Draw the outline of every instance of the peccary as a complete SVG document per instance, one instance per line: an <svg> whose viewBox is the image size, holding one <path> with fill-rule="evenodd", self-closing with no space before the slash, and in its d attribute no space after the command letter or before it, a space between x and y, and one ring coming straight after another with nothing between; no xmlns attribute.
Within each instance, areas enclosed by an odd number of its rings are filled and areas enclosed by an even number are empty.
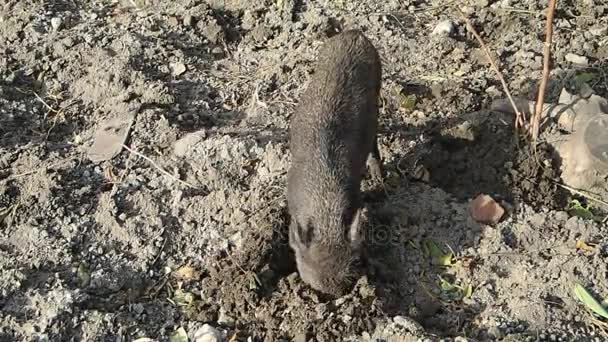
<svg viewBox="0 0 608 342"><path fill-rule="evenodd" d="M381 83L381 62L377 51L371 42L358 30L349 30L328 39L320 51L316 69L294 113L290 126L290 147L292 159L287 182L288 207L291 218L289 229L289 244L294 251L298 270L303 281L318 291L335 296L343 295L352 285L357 274L357 263L360 257L364 237L360 183L365 174L367 160L373 178L381 180L383 172L377 142L378 106Z"/></svg>

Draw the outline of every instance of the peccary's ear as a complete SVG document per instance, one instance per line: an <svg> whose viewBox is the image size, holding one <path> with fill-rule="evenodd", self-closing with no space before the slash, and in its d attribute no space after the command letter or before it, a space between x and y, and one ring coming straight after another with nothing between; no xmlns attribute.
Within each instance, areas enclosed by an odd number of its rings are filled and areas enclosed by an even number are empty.
<svg viewBox="0 0 608 342"><path fill-rule="evenodd" d="M348 238L350 243L353 248L357 248L361 245L363 235L362 234L362 209L357 209L353 217L348 233Z"/></svg>
<svg viewBox="0 0 608 342"><path fill-rule="evenodd" d="M292 248L296 250L303 248L308 248L312 240L313 232L312 226L308 229L304 229L298 224L296 220L292 218L289 229L289 243Z"/></svg>

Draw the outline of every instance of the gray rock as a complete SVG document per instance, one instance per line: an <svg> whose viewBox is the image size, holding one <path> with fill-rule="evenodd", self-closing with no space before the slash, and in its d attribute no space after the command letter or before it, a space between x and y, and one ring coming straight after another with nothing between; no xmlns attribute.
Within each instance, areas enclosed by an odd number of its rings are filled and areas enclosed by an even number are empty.
<svg viewBox="0 0 608 342"><path fill-rule="evenodd" d="M455 24L450 20L446 20L439 22L435 27L432 32L432 35L437 35L450 36L455 30Z"/></svg>
<svg viewBox="0 0 608 342"><path fill-rule="evenodd" d="M588 58L584 56L581 56L573 53L569 53L565 56L565 60L571 63L575 64L584 65L588 65Z"/></svg>
<svg viewBox="0 0 608 342"><path fill-rule="evenodd" d="M398 325L402 327L408 331L415 334L422 333L424 332L424 329L419 323L412 319L408 317L400 316L396 316L393 318L393 322Z"/></svg>
<svg viewBox="0 0 608 342"><path fill-rule="evenodd" d="M190 15L185 15L183 18L183 25L187 27L191 27L193 24L194 20L192 16Z"/></svg>
<svg viewBox="0 0 608 342"><path fill-rule="evenodd" d="M219 316L217 322L217 323L223 326L231 327L234 326L235 320L235 319L227 314L223 308L221 309L220 310Z"/></svg>
<svg viewBox="0 0 608 342"><path fill-rule="evenodd" d="M606 36L608 33L608 25L603 26L599 25L591 28L589 30L590 33L595 36Z"/></svg>

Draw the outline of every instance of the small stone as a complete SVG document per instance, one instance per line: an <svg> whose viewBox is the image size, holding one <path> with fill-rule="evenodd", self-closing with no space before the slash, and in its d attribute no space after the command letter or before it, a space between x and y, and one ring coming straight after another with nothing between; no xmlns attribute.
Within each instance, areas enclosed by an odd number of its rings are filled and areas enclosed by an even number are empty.
<svg viewBox="0 0 608 342"><path fill-rule="evenodd" d="M193 18L191 15L185 15L183 18L183 25L189 27L193 26L194 19Z"/></svg>
<svg viewBox="0 0 608 342"><path fill-rule="evenodd" d="M179 24L179 22L177 18L175 17L169 17L167 21L169 25L173 27L177 27Z"/></svg>
<svg viewBox="0 0 608 342"><path fill-rule="evenodd" d="M185 64L180 62L176 62L178 63L170 63L170 68L173 76L179 76L186 72L187 68Z"/></svg>
<svg viewBox="0 0 608 342"><path fill-rule="evenodd" d="M446 20L439 22L435 27L432 32L432 35L440 35L449 36L454 32L455 28L455 27L454 23L450 20Z"/></svg>
<svg viewBox="0 0 608 342"><path fill-rule="evenodd" d="M200 20L197 25L197 27L202 33L211 43L215 44L219 42L224 39L223 29L214 19L213 21L207 20Z"/></svg>
<svg viewBox="0 0 608 342"><path fill-rule="evenodd" d="M17 76L18 75L14 72L11 73L5 77L5 81L7 84L11 84L12 83L16 80Z"/></svg>
<svg viewBox="0 0 608 342"><path fill-rule="evenodd" d="M504 215L505 211L490 195L481 194L471 202L470 209L471 217L478 222L486 224L495 224L499 222L503 215Z"/></svg>
<svg viewBox="0 0 608 342"><path fill-rule="evenodd" d="M292 341L297 342L306 342L307 340L307 335L304 333L299 333L301 334L297 334Z"/></svg>
<svg viewBox="0 0 608 342"><path fill-rule="evenodd" d="M589 29L589 31L592 35L597 36L606 36L608 33L608 25L604 25L606 26L596 26Z"/></svg>
<svg viewBox="0 0 608 342"><path fill-rule="evenodd" d="M584 56L581 56L573 53L569 53L565 56L565 60L571 63L581 65L588 65L588 58Z"/></svg>
<svg viewBox="0 0 608 342"><path fill-rule="evenodd" d="M226 313L223 309L220 309L219 317L218 318L217 323L223 326L231 327L233 326L235 322L234 318L233 318Z"/></svg>
<svg viewBox="0 0 608 342"><path fill-rule="evenodd" d="M393 322L398 325L402 327L406 330L414 334L416 334L424 332L424 329L419 323L408 317L400 316L396 316L393 318Z"/></svg>
<svg viewBox="0 0 608 342"><path fill-rule="evenodd" d="M219 331L213 327L207 324L205 324L193 334L193 340L196 342L217 342L221 341L221 335Z"/></svg>
<svg viewBox="0 0 608 342"><path fill-rule="evenodd" d="M187 134L179 140L174 143L174 154L179 157L184 157L192 153L195 146L205 139L207 133L203 130Z"/></svg>
<svg viewBox="0 0 608 342"><path fill-rule="evenodd" d="M52 28L56 31L60 29L62 25L62 19L58 17L53 17L51 20L51 24Z"/></svg>

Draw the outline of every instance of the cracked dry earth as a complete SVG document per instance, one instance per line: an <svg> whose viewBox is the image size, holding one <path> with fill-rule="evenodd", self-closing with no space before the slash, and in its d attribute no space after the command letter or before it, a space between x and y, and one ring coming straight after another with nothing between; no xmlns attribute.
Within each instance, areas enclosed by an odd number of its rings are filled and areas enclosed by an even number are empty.
<svg viewBox="0 0 608 342"><path fill-rule="evenodd" d="M571 197L551 180L559 178L558 161L544 144L534 153L513 141L512 117L482 111L503 92L482 51L450 4L463 8L494 54L514 95L533 98L540 74L544 33L543 2L527 0L471 1L273 1L207 0L164 1L4 0L0 5L0 341L131 341L146 337L160 342L187 335L191 341L608 341L606 331L574 297L572 288L579 281L598 299L608 297L608 227L600 220L579 217L566 209ZM323 298L300 282L286 239L285 175L290 160L287 137L288 120L313 69L317 50L326 38L348 28L360 28L377 46L384 65L379 146L389 175L382 191L365 182L365 200L370 209L371 266L349 294L337 299ZM601 0L559 1L555 22L553 65L547 100L554 101L562 87L576 88L582 76L599 95L608 95L608 3ZM110 161L92 162L85 156L97 129L107 117L135 114L126 149ZM480 193L490 194L507 210L504 218L494 226L476 223L469 214L469 201ZM429 245L454 254L456 262L449 267L437 267L429 257ZM542 139L561 135L556 127L547 127ZM418 180L420 165L428 172L428 179ZM587 248L577 248L576 241L584 241Z"/></svg>

